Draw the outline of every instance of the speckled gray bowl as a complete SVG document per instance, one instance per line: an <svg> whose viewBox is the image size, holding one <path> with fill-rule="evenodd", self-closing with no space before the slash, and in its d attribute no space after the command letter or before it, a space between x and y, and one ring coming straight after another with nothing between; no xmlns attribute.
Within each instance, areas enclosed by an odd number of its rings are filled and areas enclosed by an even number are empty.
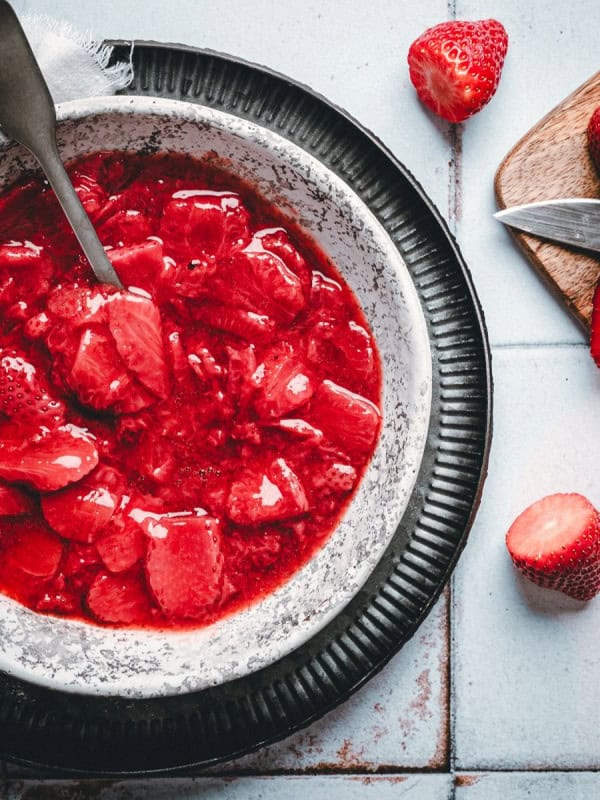
<svg viewBox="0 0 600 800"><path fill-rule="evenodd" d="M76 101L59 107L59 149L66 160L101 149L177 150L200 158L209 151L228 161L230 169L254 184L262 195L274 202L309 232L336 264L360 300L378 342L384 369L383 404L384 424L377 450L351 506L326 544L307 565L271 596L206 628L185 632L154 632L142 630L108 630L81 623L38 615L0 594L0 669L20 678L57 689L89 694L147 697L190 692L238 678L272 663L297 648L326 625L362 587L392 539L413 489L425 446L431 407L431 355L424 317L409 272L380 223L344 182L309 154L276 134L240 118L200 106L156 98L107 97ZM10 145L0 153L0 185L5 185L34 165L30 156L19 146Z"/></svg>

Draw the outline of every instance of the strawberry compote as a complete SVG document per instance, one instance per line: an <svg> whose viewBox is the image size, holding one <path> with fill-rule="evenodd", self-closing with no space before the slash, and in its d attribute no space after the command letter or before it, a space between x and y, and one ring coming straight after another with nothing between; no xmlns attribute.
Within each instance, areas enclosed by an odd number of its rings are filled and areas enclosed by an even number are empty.
<svg viewBox="0 0 600 800"><path fill-rule="evenodd" d="M112 626L182 627L207 624L273 591L309 559L334 529L374 450L380 427L380 364L374 341L354 296L335 269L311 241L247 187L214 165L171 154L149 155L115 152L95 154L70 164L70 176L127 291L98 286L50 190L40 177L29 176L0 196L0 590L38 612L66 616Z"/></svg>

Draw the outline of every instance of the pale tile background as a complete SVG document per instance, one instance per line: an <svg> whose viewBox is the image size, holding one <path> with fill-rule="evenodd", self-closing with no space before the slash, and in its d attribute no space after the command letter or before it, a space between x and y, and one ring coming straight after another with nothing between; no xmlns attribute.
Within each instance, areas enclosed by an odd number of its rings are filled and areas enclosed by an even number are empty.
<svg viewBox="0 0 600 800"><path fill-rule="evenodd" d="M597 42L600 11L597 0L420 0L339 0L335 2L260 0L174 0L170 2L127 0L13 0L17 11L33 10L63 18L102 37L143 38L186 43L232 53L291 75L338 103L379 136L417 177L456 233L484 307L492 343L495 379L495 434L488 483L472 535L453 578L451 597L445 596L408 646L371 682L336 711L285 742L217 770L209 777L143 782L41 782L17 765L6 765L3 797L18 800L41 798L187 798L195 800L366 798L370 800L411 797L427 800L522 800L589 800L600 795L600 735L597 721L600 713L600 600L585 605L523 583L513 571L502 542L509 523L526 504L549 491L582 491L599 504L600 379L587 354L583 336L527 264L505 231L494 220L493 175L502 158L532 124L600 67ZM409 44L425 27L448 18L485 18L500 18L510 34L510 49L500 89L488 109L455 130L422 110L409 83L405 60Z"/></svg>

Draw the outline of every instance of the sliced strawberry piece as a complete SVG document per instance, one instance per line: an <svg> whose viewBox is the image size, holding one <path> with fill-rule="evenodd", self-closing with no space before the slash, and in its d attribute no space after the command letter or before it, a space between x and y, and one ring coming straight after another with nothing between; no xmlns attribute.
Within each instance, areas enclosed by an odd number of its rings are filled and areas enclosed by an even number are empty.
<svg viewBox="0 0 600 800"><path fill-rule="evenodd" d="M183 190L175 193L170 201L164 208L160 232L165 241L169 242L168 251L178 262L186 264L195 259L201 258L203 254L211 255L227 255L234 249L241 247L249 240L248 215L238 196L230 192L217 192L205 190Z"/></svg>
<svg viewBox="0 0 600 800"><path fill-rule="evenodd" d="M331 338L331 343L344 357L344 362L354 374L358 374L363 379L368 379L373 373L375 366L375 359L373 341L368 331L362 326L351 320L346 325L340 326Z"/></svg>
<svg viewBox="0 0 600 800"><path fill-rule="evenodd" d="M529 579L541 586L559 590L579 600L589 600L600 592L600 514L586 498L578 494L555 494L543 498L529 506L513 523L506 536L506 545L516 567Z"/></svg>
<svg viewBox="0 0 600 800"><path fill-rule="evenodd" d="M254 406L261 419L272 419L280 417L304 405L313 395L314 387L300 356L289 342L280 342L265 353L253 376L257 389L254 401Z"/></svg>
<svg viewBox="0 0 600 800"><path fill-rule="evenodd" d="M125 575L114 575L107 573L99 573L93 581L88 591L86 601L90 611L97 620L104 623L134 624L143 622L151 612L151 604L143 581L139 576Z"/></svg>
<svg viewBox="0 0 600 800"><path fill-rule="evenodd" d="M53 261L43 248L29 241L13 241L6 244L0 245L0 305L7 309L26 297L29 304L46 294L49 290L54 271Z"/></svg>
<svg viewBox="0 0 600 800"><path fill-rule="evenodd" d="M108 308L108 321L109 329L116 343L117 351L129 370L134 373L141 383L158 397L164 399L169 395L169 383L163 343L160 313L158 307L149 299L127 291L113 296Z"/></svg>
<svg viewBox="0 0 600 800"><path fill-rule="evenodd" d="M199 317L203 323L209 326L235 335L245 339L250 342L263 342L272 339L275 332L275 322L267 316L242 309L212 304L208 306L203 306L199 312Z"/></svg>
<svg viewBox="0 0 600 800"><path fill-rule="evenodd" d="M279 322L290 323L305 306L306 302L303 284L299 277L287 267L279 257L265 250L258 240L254 241L242 251L235 253L230 260L223 264L214 285L214 290L218 298L227 305L238 307L260 314L265 314Z"/></svg>
<svg viewBox="0 0 600 800"><path fill-rule="evenodd" d="M257 366L254 344L241 348L226 347L228 360L227 379L227 396L236 402L241 410L246 408L251 397L257 387L256 382L253 377Z"/></svg>
<svg viewBox="0 0 600 800"><path fill-rule="evenodd" d="M83 206L87 213L93 221L97 220L98 216L104 207L108 198L106 192L93 177L76 171L72 174L71 178L75 189Z"/></svg>
<svg viewBox="0 0 600 800"><path fill-rule="evenodd" d="M236 479L232 482L227 502L226 513L232 521L242 525L253 525L292 518L308 511L308 503L301 481L282 457L272 462L266 469L256 468L248 468Z"/></svg>
<svg viewBox="0 0 600 800"><path fill-rule="evenodd" d="M122 527L112 526L96 540L95 545L104 564L109 571L115 573L125 571L132 567L146 555L147 538L138 525L131 523Z"/></svg>
<svg viewBox="0 0 600 800"><path fill-rule="evenodd" d="M53 530L65 538L89 544L94 541L97 536L109 523L117 507L120 496L90 476L73 486L56 493L42 497L41 502L42 511L46 520Z"/></svg>
<svg viewBox="0 0 600 800"><path fill-rule="evenodd" d="M197 618L220 599L222 585L223 559L221 548L221 526L218 520L204 514L178 514L153 515L145 523L151 537L146 558L146 570L149 585L163 613L168 617Z"/></svg>
<svg viewBox="0 0 600 800"><path fill-rule="evenodd" d="M159 283L164 269L163 256L163 243L156 236L136 244L110 250L107 254L121 281L126 288L135 287L143 289L151 293L155 291Z"/></svg>
<svg viewBox="0 0 600 800"><path fill-rule="evenodd" d="M73 425L66 425L50 430L43 428L33 433L23 430L12 430L7 437L3 436L6 426L0 432L0 477L6 481L28 484L41 491L55 491L79 480L89 473L98 463L98 453L92 436L86 431Z"/></svg>
<svg viewBox="0 0 600 800"><path fill-rule="evenodd" d="M33 509L33 502L31 497L25 492L17 487L0 484L0 517L20 516L32 514Z"/></svg>
<svg viewBox="0 0 600 800"><path fill-rule="evenodd" d="M593 298L593 304L591 325L590 352L597 366L600 367L600 281L596 287Z"/></svg>
<svg viewBox="0 0 600 800"><path fill-rule="evenodd" d="M38 269L41 261L47 257L43 253L43 248L28 241L22 242L14 241L9 243L0 245L0 269L7 269L11 271L18 270L25 270L29 271Z"/></svg>
<svg viewBox="0 0 600 800"><path fill-rule="evenodd" d="M265 229L255 233L255 237L260 240L262 247L280 258L288 268L300 278L305 288L310 290L311 282L311 272L306 263L305 259L290 241L287 232L282 228L275 228L271 229Z"/></svg>
<svg viewBox="0 0 600 800"><path fill-rule="evenodd" d="M71 326L76 327L105 324L107 320L106 304L111 295L103 288L92 288L75 283L73 284L60 285L49 294L47 305L47 311L52 315L68 322Z"/></svg>
<svg viewBox="0 0 600 800"><path fill-rule="evenodd" d="M49 530L40 522L33 520L28 520L14 526L9 542L4 550L3 557L8 560L13 567L34 578L51 578L57 571L62 555L63 546L58 536Z"/></svg>
<svg viewBox="0 0 600 800"><path fill-rule="evenodd" d="M66 409L62 402L52 396L46 379L31 362L17 350L0 350L0 413L14 420L28 423L33 421L51 426L60 425L64 420Z"/></svg>
<svg viewBox="0 0 600 800"><path fill-rule="evenodd" d="M317 465L314 463L311 464L312 471L311 480L312 486L321 494L344 494L350 492L354 487L358 478L356 470L352 465L337 461Z"/></svg>
<svg viewBox="0 0 600 800"><path fill-rule="evenodd" d="M380 428L381 415L376 405L365 398L328 380L324 380L316 392L311 405L309 420L322 430L327 438L346 452L365 454L371 450Z"/></svg>
<svg viewBox="0 0 600 800"><path fill-rule="evenodd" d="M302 419L292 418L285 418L273 423L269 424L270 428L279 430L289 434L295 438L300 440L304 440L316 444L320 444L323 439L323 432Z"/></svg>
<svg viewBox="0 0 600 800"><path fill-rule="evenodd" d="M72 588L68 586L64 574L58 573L49 584L45 584L43 591L34 602L34 606L35 610L41 613L64 615L72 615L81 611L79 599L76 593Z"/></svg>
<svg viewBox="0 0 600 800"><path fill-rule="evenodd" d="M136 209L119 210L99 225L97 231L102 243L114 247L121 247L138 243L152 235L151 225L145 215Z"/></svg>

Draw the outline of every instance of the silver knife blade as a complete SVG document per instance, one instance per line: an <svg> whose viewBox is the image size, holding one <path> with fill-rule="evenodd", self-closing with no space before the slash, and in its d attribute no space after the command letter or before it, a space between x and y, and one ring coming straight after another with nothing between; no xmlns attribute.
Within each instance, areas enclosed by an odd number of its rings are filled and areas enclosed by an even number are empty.
<svg viewBox="0 0 600 800"><path fill-rule="evenodd" d="M504 224L530 234L554 241L571 245L596 252L600 252L600 200L594 199L567 198L514 206L495 213L494 217Z"/></svg>

